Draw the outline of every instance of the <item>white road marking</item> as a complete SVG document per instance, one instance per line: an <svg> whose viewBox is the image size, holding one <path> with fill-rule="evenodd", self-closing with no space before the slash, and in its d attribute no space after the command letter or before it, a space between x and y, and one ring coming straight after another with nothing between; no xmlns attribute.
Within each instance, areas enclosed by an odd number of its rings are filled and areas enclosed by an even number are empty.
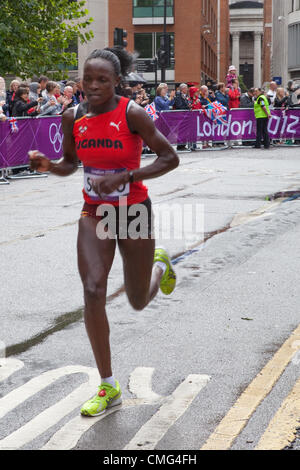
<svg viewBox="0 0 300 470"><path fill-rule="evenodd" d="M158 402L163 398L152 391L152 387L151 382L154 369L146 367L139 367L134 370L130 376L129 385L129 391L138 398L125 400L121 406L117 406L109 410L104 414L98 417L93 418L78 416L67 423L59 431L58 430L41 450L69 450L74 448L82 435L98 422L119 409L125 409L129 407L142 405L145 404L152 404Z"/></svg>
<svg viewBox="0 0 300 470"><path fill-rule="evenodd" d="M24 365L25 364L21 361L16 359L4 358L0 358L0 382L5 380L11 375L15 372L21 369Z"/></svg>
<svg viewBox="0 0 300 470"><path fill-rule="evenodd" d="M151 383L154 368L139 367L134 370L130 377L129 384L129 389L137 398L125 400L122 405L108 410L105 414L95 418L83 417L79 415L67 423L51 437L42 450L66 450L74 448L83 434L98 422L117 410L147 404L151 405L156 403L162 408L144 425L125 449L142 448L153 449L157 443L180 416L184 413L200 390L206 385L211 377L204 375L190 375L173 393L170 397L163 397L153 392ZM94 394L99 382L98 369L81 366L69 366L48 371L33 379L0 399L0 418L63 376L76 373L86 373L89 380L78 387L66 397L50 407L44 410L30 421L20 428L0 441L0 449L18 449L24 446L42 434L83 403L86 399ZM24 365L21 361L11 360L6 360L6 366L1 377L6 378Z"/></svg>
<svg viewBox="0 0 300 470"><path fill-rule="evenodd" d="M125 450L153 450L157 444L163 437L169 429L183 414L203 387L207 384L210 379L210 377L206 375L189 375L184 382L179 385L177 389L173 392L172 396L168 398L155 415L144 425L141 428L134 437L124 449Z"/></svg>
<svg viewBox="0 0 300 470"><path fill-rule="evenodd" d="M77 388L73 392L53 406L45 410L23 426L5 438L0 441L0 449L16 449L20 448L40 435L77 407L81 405L88 397L93 395L99 383L99 375L97 369L81 366L69 366L49 371L31 380L24 385L13 391L0 400L0 418L32 396L61 377L70 374L82 372L88 374L88 381Z"/></svg>
<svg viewBox="0 0 300 470"><path fill-rule="evenodd" d="M152 391L152 376L155 368L141 367L137 367L133 372L130 377L129 385L129 389L138 399L145 400L146 403L153 403L157 401L162 398L161 396Z"/></svg>

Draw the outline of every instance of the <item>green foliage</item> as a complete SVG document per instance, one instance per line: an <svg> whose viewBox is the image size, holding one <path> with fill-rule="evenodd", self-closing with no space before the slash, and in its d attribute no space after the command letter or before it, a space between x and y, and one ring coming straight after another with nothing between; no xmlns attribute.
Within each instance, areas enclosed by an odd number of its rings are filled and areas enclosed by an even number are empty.
<svg viewBox="0 0 300 470"><path fill-rule="evenodd" d="M93 33L88 28L94 19L88 17L89 12L85 7L85 1L61 0L1 0L0 33L0 75L12 74L23 78L46 73L50 70L59 70L55 74L55 78L62 78L66 74L65 70L76 65L77 58L75 52L67 52L69 46L78 40L82 43L86 43L93 37Z"/></svg>
<svg viewBox="0 0 300 470"><path fill-rule="evenodd" d="M248 89L245 83L244 84L243 75L239 75L238 80L239 78L239 85L241 89L242 93L248 92L247 91Z"/></svg>

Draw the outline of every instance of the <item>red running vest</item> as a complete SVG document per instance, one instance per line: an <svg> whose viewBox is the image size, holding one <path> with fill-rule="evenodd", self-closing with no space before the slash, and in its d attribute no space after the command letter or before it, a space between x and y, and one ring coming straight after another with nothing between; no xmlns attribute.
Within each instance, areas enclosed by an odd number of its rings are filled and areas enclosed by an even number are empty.
<svg viewBox="0 0 300 470"><path fill-rule="evenodd" d="M136 169L140 167L142 148L142 138L137 134L132 133L128 127L127 118L127 108L130 100L124 97L120 97L119 103L116 109L112 111L92 117L83 116L75 121L73 131L77 152L78 159L83 163L84 171L84 186L83 193L85 201L90 204L101 204L106 203L117 205L126 203L128 205L139 203L147 199L148 195L148 188L141 182L136 182L124 185L110 195L101 195L101 197L94 193L91 186L91 179L99 177L107 174L111 174L123 171Z"/></svg>

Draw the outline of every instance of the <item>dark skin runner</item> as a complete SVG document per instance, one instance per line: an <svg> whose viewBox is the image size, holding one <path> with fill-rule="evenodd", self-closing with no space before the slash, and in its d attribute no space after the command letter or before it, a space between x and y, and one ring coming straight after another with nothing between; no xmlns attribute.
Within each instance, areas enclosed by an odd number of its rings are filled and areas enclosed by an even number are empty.
<svg viewBox="0 0 300 470"><path fill-rule="evenodd" d="M108 377L112 376L109 336L109 326L105 309L107 289L107 280L114 259L116 244L116 239L99 239L96 234L97 220L90 217L82 217L79 221L79 228L77 248L78 254L78 266L84 290L85 308L84 316L86 328L92 347L98 369L101 377ZM163 271L158 267L153 268L155 240L151 239L131 239L118 239L118 245L123 260L124 280L125 288L129 301L134 309L141 310L154 298L158 291ZM157 159L151 164L143 168L134 169L134 182L158 177L176 168L180 162L177 155L167 140L156 128L152 121L141 107L133 104L128 111L128 123L131 131L139 134L144 141L157 155ZM91 117L114 110L118 105L120 97L115 94L115 87L120 83L120 78L116 74L110 61L98 58L93 58L85 63L83 82L83 88L89 104L89 112L87 117ZM43 172L49 171L60 176L68 176L77 170L78 162L73 134L74 114L73 110L69 109L62 115L63 149L63 158L57 163L52 162L37 150L29 151L29 156L32 170ZM93 179L93 189L97 194L104 193L109 194L123 184L129 182L129 171Z"/></svg>

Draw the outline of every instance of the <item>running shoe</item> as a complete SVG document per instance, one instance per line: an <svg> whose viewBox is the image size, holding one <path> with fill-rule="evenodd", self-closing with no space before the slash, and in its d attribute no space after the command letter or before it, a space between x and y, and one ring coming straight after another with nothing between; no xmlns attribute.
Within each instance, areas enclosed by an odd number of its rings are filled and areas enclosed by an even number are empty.
<svg viewBox="0 0 300 470"><path fill-rule="evenodd" d="M161 279L160 286L161 291L166 295L170 295L173 291L175 287L176 283L176 275L172 267L171 260L167 252L164 248L156 248L155 251L154 258L154 262L163 262L167 267L165 272Z"/></svg>
<svg viewBox="0 0 300 470"><path fill-rule="evenodd" d="M122 403L121 395L121 391L119 383L116 380L116 384L115 388L111 385L107 383L102 383L98 388L98 393L84 404L81 409L81 414L87 416L98 416L105 413L106 409L116 406Z"/></svg>

